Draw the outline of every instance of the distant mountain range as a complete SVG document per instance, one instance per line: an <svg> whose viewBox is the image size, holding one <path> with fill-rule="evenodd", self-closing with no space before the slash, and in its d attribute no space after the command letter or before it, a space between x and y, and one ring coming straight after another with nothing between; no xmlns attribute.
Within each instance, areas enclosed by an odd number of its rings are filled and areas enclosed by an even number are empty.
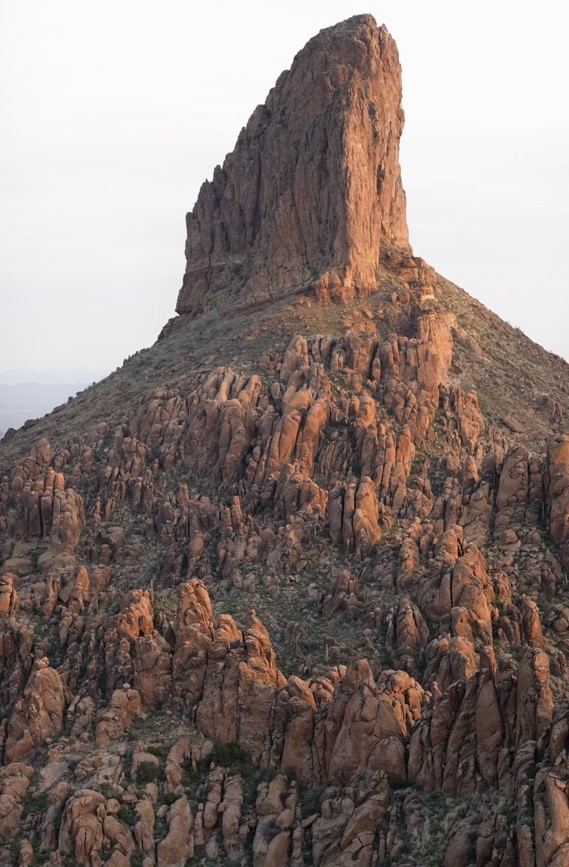
<svg viewBox="0 0 569 867"><path fill-rule="evenodd" d="M32 368L22 368L0 371L0 438L10 428L19 428L29 419L40 418L94 382L99 381L109 371L94 371L84 367L39 370Z"/></svg>
<svg viewBox="0 0 569 867"><path fill-rule="evenodd" d="M32 383L56 385L82 383L90 383L98 381L108 374L108 368L96 371L83 367L47 369L23 368L0 370L0 384L9 385L18 385Z"/></svg>
<svg viewBox="0 0 569 867"><path fill-rule="evenodd" d="M10 427L19 428L24 424L26 420L40 417L51 411L56 406L66 402L68 398L82 390L90 383L84 382L44 383L46 382L21 382L15 385L0 383L0 432L2 436Z"/></svg>

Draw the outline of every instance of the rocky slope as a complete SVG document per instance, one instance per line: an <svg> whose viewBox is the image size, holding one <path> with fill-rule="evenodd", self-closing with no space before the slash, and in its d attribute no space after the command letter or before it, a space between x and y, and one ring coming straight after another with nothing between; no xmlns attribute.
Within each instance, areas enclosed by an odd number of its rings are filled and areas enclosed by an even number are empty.
<svg viewBox="0 0 569 867"><path fill-rule="evenodd" d="M324 31L308 43L256 113L188 218L188 265L175 317L154 347L132 357L114 375L2 444L0 611L0 863L27 865L230 864L279 865L558 865L569 864L569 802L567 661L569 652L569 505L568 368L439 276L409 249L397 153L401 122L399 67L394 42L366 15Z"/></svg>

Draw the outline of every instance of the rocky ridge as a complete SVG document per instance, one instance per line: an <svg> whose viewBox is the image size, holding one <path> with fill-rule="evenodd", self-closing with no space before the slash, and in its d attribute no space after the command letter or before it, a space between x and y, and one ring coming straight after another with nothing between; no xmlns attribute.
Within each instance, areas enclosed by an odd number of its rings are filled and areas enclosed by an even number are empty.
<svg viewBox="0 0 569 867"><path fill-rule="evenodd" d="M563 865L569 860L568 694L569 438L564 432L569 406L567 366L518 335L438 275L408 247L397 153L401 122L399 70L394 42L368 15L320 33L303 49L241 135L235 151L204 188L188 221L188 269L174 319L154 347L125 362L124 369L1 445L0 692L0 864L189 865L193 864L316 865ZM295 237L288 190L305 192ZM305 148L293 145L307 111ZM318 101L305 101L309 72ZM342 206L326 205L327 184ZM523 369L512 391L510 369Z"/></svg>

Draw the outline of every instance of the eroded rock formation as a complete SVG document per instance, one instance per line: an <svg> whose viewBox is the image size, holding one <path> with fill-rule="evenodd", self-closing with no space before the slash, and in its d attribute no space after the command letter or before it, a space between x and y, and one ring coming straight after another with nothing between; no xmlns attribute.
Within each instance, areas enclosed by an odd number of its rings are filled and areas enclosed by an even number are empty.
<svg viewBox="0 0 569 867"><path fill-rule="evenodd" d="M496 346L507 327L409 252L397 155L401 123L399 66L393 40L367 15L320 33L302 50L240 136L236 149L205 186L188 221L188 265L179 311L154 347L126 361L124 368L35 426L13 434L0 450L0 865L133 865L233 864L278 867L396 864L495 867L562 867L568 860L569 616L567 593L569 486L567 367L515 333L515 376ZM530 362L542 396L524 403L512 379Z"/></svg>
<svg viewBox="0 0 569 867"><path fill-rule="evenodd" d="M320 32L296 55L290 70L282 73L264 105L258 106L223 165L215 170L213 180L203 185L194 209L187 215L186 272L176 311L194 314L215 303L218 291L238 291L240 305L286 295L302 287L311 287L319 296L345 298L374 291L382 237L400 249L409 251L405 204L398 158L403 119L399 60L395 43L384 27L379 29L371 16L359 16Z"/></svg>

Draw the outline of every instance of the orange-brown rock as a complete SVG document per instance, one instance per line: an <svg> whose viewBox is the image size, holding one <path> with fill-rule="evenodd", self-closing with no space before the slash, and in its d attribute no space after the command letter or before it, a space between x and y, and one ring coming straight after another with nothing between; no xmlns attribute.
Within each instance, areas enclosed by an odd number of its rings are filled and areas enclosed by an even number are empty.
<svg viewBox="0 0 569 867"><path fill-rule="evenodd" d="M130 830L115 816L121 805L114 799L107 800L100 792L88 789L79 789L74 792L67 802L62 817L59 838L59 851L65 855L71 855L77 863L87 865L100 863L103 846L110 851L107 862L120 867L126 867L130 862L130 856L134 848L134 843Z"/></svg>
<svg viewBox="0 0 569 867"><path fill-rule="evenodd" d="M561 546L565 565L569 567L569 436L561 436L550 439L548 443L548 465L549 479L548 498L550 506L550 530L553 540Z"/></svg>
<svg viewBox="0 0 569 867"><path fill-rule="evenodd" d="M11 618L13 619L18 610L19 604L18 599L18 595L14 587L14 577L10 573L6 573L0 576L0 618Z"/></svg>
<svg viewBox="0 0 569 867"><path fill-rule="evenodd" d="M366 776L365 780L355 782L343 789L327 789L322 793L320 811L310 829L314 863L328 867L339 865L346 867L353 863L370 864L376 858L384 856L386 842L378 832L381 828L388 808L389 788L385 776L380 771Z"/></svg>
<svg viewBox="0 0 569 867"><path fill-rule="evenodd" d="M401 597L387 617L387 632L386 643L390 650L394 651L399 665L413 676L416 672L429 638L429 630L418 606L406 597Z"/></svg>
<svg viewBox="0 0 569 867"><path fill-rule="evenodd" d="M516 718L516 738L521 745L526 739L537 740L547 729L553 717L554 706L549 673L549 661L547 656L542 650L533 650L525 652L518 671Z"/></svg>
<svg viewBox="0 0 569 867"><path fill-rule="evenodd" d="M130 688L127 683L123 688L114 691L108 708L102 711L96 729L96 743L103 744L121 738L134 719L142 713L142 705L140 695L137 690Z"/></svg>
<svg viewBox="0 0 569 867"><path fill-rule="evenodd" d="M0 702L6 714L14 703L22 694L29 677L33 663L32 651L34 642L33 633L23 624L14 629L0 632Z"/></svg>
<svg viewBox="0 0 569 867"><path fill-rule="evenodd" d="M541 790L535 800L535 848L536 864L554 867L560 867L569 860L569 802L567 788L567 778L562 778L554 772L547 774L541 782Z"/></svg>
<svg viewBox="0 0 569 867"><path fill-rule="evenodd" d="M29 786L29 780L34 770L27 765L18 762L7 765L0 769L0 842L12 840L19 829L23 806L22 802Z"/></svg>
<svg viewBox="0 0 569 867"><path fill-rule="evenodd" d="M196 711L196 722L201 732L207 736L225 741L238 741L258 760L266 750L266 738L272 714L272 706L277 688L284 685L285 679L276 666L276 659L267 631L252 611L245 634L239 630L232 618L222 614L219 620L215 635L208 652L208 660L202 696Z"/></svg>
<svg viewBox="0 0 569 867"><path fill-rule="evenodd" d="M297 802L296 784L292 783L289 788L289 780L284 775L277 775L269 785L260 786L256 802L256 811L259 817L252 848L254 867L268 867L273 864L277 867L285 867L288 863L288 853L291 847L292 827L294 821Z"/></svg>
<svg viewBox="0 0 569 867"><path fill-rule="evenodd" d="M20 512L13 529L15 536L27 539L47 539L55 547L71 551L77 544L85 521L83 499L72 487L66 486L64 475L50 468L42 478L35 478L29 473L25 473L22 479L17 478L12 481L12 491L20 505Z"/></svg>
<svg viewBox="0 0 569 867"><path fill-rule="evenodd" d="M346 488L340 487L334 489L331 493L329 508L330 516L330 535L333 543L344 545L347 550L354 551L359 558L365 557L381 537L381 530L379 524L379 511L377 497L371 479L364 477L359 484L355 482L350 483Z"/></svg>
<svg viewBox="0 0 569 867"><path fill-rule="evenodd" d="M358 584L356 579L347 570L343 570L338 574L333 576L330 588L322 603L322 608L324 615L328 617L340 612L344 612L345 616L348 620L353 620L361 613L362 607L361 595L358 591Z"/></svg>
<svg viewBox="0 0 569 867"><path fill-rule="evenodd" d="M27 756L34 747L41 746L48 739L59 735L62 729L65 704L63 685L59 673L55 669L50 667L48 659L44 657L36 661L21 698L16 702L8 723L5 750L5 755L8 762L19 761Z"/></svg>
<svg viewBox="0 0 569 867"><path fill-rule="evenodd" d="M185 796L173 803L168 812L168 834L159 844L157 848L158 864L167 867L184 867L188 859L194 855L193 838L190 834L193 824L193 819L190 806Z"/></svg>
<svg viewBox="0 0 569 867"><path fill-rule="evenodd" d="M286 294L302 286L313 286L321 297L347 297L372 291L375 285L381 237L401 248L408 249L404 194L401 184L398 153L403 121L399 64L396 46L384 27L379 29L371 16L358 16L321 32L297 55L290 70L281 74L266 103L257 108L222 168L217 167L212 181L203 185L193 211L187 216L187 268L176 311L195 314L214 303L217 291L237 292L243 304Z"/></svg>

